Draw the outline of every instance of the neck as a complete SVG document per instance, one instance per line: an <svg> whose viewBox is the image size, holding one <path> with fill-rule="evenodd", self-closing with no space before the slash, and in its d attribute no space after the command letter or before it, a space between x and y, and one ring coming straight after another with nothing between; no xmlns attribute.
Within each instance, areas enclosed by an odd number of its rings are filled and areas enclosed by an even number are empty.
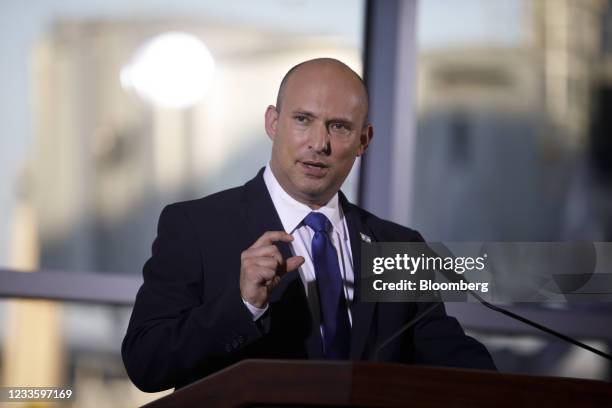
<svg viewBox="0 0 612 408"><path fill-rule="evenodd" d="M305 204L313 210L317 210L323 206L323 205L314 204L304 203Z"/></svg>

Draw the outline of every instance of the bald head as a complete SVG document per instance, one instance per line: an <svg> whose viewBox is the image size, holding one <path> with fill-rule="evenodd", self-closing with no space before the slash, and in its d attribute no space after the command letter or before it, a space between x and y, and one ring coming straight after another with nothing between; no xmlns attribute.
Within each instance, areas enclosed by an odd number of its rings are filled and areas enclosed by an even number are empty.
<svg viewBox="0 0 612 408"><path fill-rule="evenodd" d="M373 128L367 121L368 98L365 87L360 77L346 65L334 59L323 58L304 62L292 68L284 77L279 90L277 106L268 105L265 115L266 132L272 141L272 152L269 167L284 191L296 200L316 209L327 203L338 191L351 170L356 159L365 152L373 136Z"/></svg>
<svg viewBox="0 0 612 408"><path fill-rule="evenodd" d="M300 63L291 68L282 79L277 96L276 105L276 109L280 112L282 108L282 103L286 93L291 88L290 83L297 77L309 76L312 80L318 76L334 75L340 80L352 82L355 90L365 111L364 126L367 122L368 106L368 93L365 84L359 75L348 66L341 61L331 58L317 58Z"/></svg>

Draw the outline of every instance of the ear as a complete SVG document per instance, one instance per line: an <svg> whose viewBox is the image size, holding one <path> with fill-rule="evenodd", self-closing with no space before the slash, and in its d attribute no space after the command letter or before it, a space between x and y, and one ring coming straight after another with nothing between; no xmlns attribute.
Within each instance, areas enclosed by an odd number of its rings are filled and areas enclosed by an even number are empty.
<svg viewBox="0 0 612 408"><path fill-rule="evenodd" d="M279 113L273 105L269 105L266 110L265 115L265 129L267 134L272 141L274 141L276 136L276 128L277 126Z"/></svg>
<svg viewBox="0 0 612 408"><path fill-rule="evenodd" d="M364 154L368 147L372 139L374 134L373 127L371 124L367 124L362 130L362 131L360 135L360 144L358 148L358 151L357 156L360 156Z"/></svg>

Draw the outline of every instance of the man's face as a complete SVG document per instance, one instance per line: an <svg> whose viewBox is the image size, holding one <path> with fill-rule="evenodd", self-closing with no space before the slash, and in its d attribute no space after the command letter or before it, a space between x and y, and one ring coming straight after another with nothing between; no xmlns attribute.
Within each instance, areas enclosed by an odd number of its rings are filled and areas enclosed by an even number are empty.
<svg viewBox="0 0 612 408"><path fill-rule="evenodd" d="M306 204L315 209L327 203L339 189L348 175L357 156L364 153L372 136L372 126L364 126L367 112L367 102L358 79L342 68L331 64L313 64L300 67L290 76L283 93L280 107L269 106L266 112L266 131L273 142L271 165L272 171L285 191L297 200Z"/></svg>

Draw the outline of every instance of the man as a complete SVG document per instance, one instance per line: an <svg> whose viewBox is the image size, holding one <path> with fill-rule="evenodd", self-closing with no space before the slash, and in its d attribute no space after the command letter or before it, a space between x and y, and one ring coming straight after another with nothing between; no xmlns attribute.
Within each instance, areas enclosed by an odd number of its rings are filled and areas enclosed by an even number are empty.
<svg viewBox="0 0 612 408"><path fill-rule="evenodd" d="M143 267L144 282L138 293L127 333L122 346L122 355L130 378L142 390L152 392L185 385L244 358L327 359L373 360L377 345L432 304L425 303L368 303L359 301L361 236L376 241L423 241L417 232L381 219L349 203L339 189L357 157L365 152L373 136L372 126L367 122L368 103L367 92L360 78L343 63L332 59L316 59L299 64L288 72L280 86L276 107L268 106L265 115L266 131L273 143L270 163L245 185L196 200L166 206L161 215L151 257ZM494 365L487 351L481 344L465 335L456 320L447 316L441 304L413 327L379 352L379 360L384 361L492 369Z"/></svg>

